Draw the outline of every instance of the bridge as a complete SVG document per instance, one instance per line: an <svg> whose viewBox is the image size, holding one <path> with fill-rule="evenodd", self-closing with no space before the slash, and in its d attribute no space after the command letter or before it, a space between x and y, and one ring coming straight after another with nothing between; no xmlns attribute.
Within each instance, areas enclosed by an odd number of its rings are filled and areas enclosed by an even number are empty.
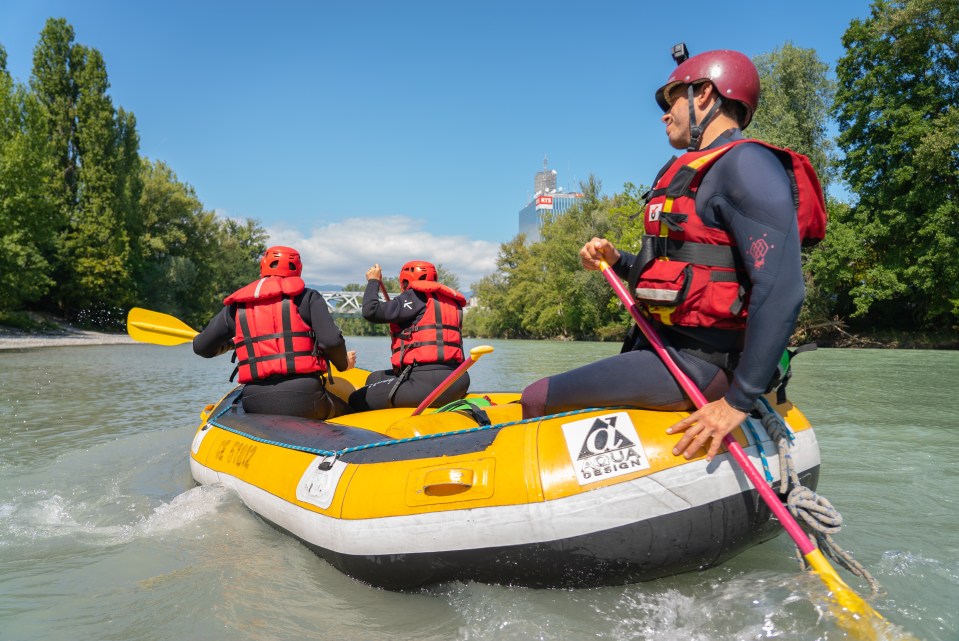
<svg viewBox="0 0 959 641"><path fill-rule="evenodd" d="M320 291L323 297L326 301L331 315L335 318L362 318L361 310L364 291ZM389 293L391 299L399 295L398 291L397 293ZM380 296L382 301L382 292Z"/></svg>
<svg viewBox="0 0 959 641"><path fill-rule="evenodd" d="M364 291L335 291L317 290L324 298L327 303L329 311L334 318L362 318L361 308ZM472 308L476 303L474 299L469 298L464 312ZM389 298L392 299L400 295L399 292L389 292ZM383 295L381 291L379 300L383 300Z"/></svg>

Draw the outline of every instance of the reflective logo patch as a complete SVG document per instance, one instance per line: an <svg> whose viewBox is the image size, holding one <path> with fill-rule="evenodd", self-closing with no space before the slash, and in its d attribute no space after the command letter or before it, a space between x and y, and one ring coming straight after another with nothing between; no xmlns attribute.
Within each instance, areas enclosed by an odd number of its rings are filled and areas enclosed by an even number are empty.
<svg viewBox="0 0 959 641"><path fill-rule="evenodd" d="M663 203L657 204L652 204L647 207L647 220L650 222L654 222L659 220L663 207Z"/></svg>
<svg viewBox="0 0 959 641"><path fill-rule="evenodd" d="M647 469L650 465L639 437L627 413L619 412L611 414L582 420L562 425L568 451L580 485L584 485L608 478Z"/></svg>
<svg viewBox="0 0 959 641"><path fill-rule="evenodd" d="M337 459L330 466L329 457L319 456L310 464L297 485L296 496L298 500L315 505L323 509L330 508L339 480L348 465Z"/></svg>

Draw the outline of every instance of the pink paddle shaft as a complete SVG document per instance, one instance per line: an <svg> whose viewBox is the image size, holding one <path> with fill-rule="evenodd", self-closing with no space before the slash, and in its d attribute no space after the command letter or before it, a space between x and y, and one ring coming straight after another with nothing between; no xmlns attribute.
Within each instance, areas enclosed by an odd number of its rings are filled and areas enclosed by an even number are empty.
<svg viewBox="0 0 959 641"><path fill-rule="evenodd" d="M651 324L640 312L632 296L607 263L601 262L603 274L612 287L659 357L698 409L709 402L693 382L679 367L666 351L664 344ZM722 439L729 452L758 492L766 504L782 525L804 556L817 549L748 458L743 449L730 433Z"/></svg>
<svg viewBox="0 0 959 641"><path fill-rule="evenodd" d="M412 413L411 416L415 416L420 414L424 410L455 381L475 362L475 359L468 357L435 389L428 395Z"/></svg>

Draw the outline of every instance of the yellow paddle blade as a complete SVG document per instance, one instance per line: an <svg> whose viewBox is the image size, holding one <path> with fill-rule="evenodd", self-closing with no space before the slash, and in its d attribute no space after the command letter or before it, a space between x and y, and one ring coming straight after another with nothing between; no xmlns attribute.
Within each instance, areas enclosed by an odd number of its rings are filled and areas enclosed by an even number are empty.
<svg viewBox="0 0 959 641"><path fill-rule="evenodd" d="M818 548L803 556L831 592L831 611L836 618L838 625L855 639L873 641L881 639L893 638L905 641L914 641L915 637L898 631L842 580Z"/></svg>
<svg viewBox="0 0 959 641"><path fill-rule="evenodd" d="M180 320L170 315L136 307L129 310L127 322L127 333L136 341L160 345L178 345L192 340L199 333Z"/></svg>
<svg viewBox="0 0 959 641"><path fill-rule="evenodd" d="M494 347L487 345L482 345L474 347L470 350L470 358L475 362L484 355L490 353L494 351Z"/></svg>

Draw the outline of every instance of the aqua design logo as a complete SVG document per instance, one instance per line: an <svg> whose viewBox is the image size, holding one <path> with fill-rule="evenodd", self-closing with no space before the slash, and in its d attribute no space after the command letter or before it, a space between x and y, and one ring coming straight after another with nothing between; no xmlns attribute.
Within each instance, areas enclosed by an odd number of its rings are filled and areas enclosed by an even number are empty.
<svg viewBox="0 0 959 641"><path fill-rule="evenodd" d="M623 411L611 414L582 420L562 425L562 429L567 446L580 486L629 473L648 469L650 465L641 442L628 414Z"/></svg>

